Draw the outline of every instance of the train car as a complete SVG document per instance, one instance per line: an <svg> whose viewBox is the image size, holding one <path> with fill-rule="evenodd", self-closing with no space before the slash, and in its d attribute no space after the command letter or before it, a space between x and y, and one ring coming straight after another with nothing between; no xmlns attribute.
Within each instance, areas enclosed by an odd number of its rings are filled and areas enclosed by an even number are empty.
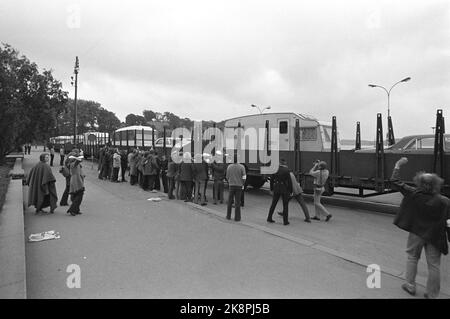
<svg viewBox="0 0 450 319"><path fill-rule="evenodd" d="M49 138L49 141L48 146L53 146L55 151L55 152L59 152L61 147L63 146L64 147L66 151L74 147L74 137L73 135L71 136L57 136ZM82 136L81 134L76 136L75 146L76 145L81 145L83 142L83 134Z"/></svg>
<svg viewBox="0 0 450 319"><path fill-rule="evenodd" d="M267 181L267 176L261 173L261 166L267 166L261 160L257 154L262 150L275 151L279 152L279 158L285 159L289 167L297 174L301 172L301 167L300 152L302 152L305 161L312 161L316 159L324 159L329 156L331 147L332 123L320 121L313 117L291 112L285 112L283 113L267 113L233 118L225 121L225 134L224 138L229 141L235 139L236 133L233 129L242 128L241 144L245 150L245 165L247 168L248 183L255 188L261 187ZM273 129L276 131L278 140L271 139ZM337 148L340 149L339 135L337 132ZM296 139L296 126L298 130ZM308 152L312 156L307 156Z"/></svg>
<svg viewBox="0 0 450 319"><path fill-rule="evenodd" d="M131 126L127 127L121 128L114 132L113 137L111 141L111 145L115 147L121 148L125 147L132 148L139 148L143 149L152 147L154 142L157 138L157 131L151 127L147 126Z"/></svg>
<svg viewBox="0 0 450 319"><path fill-rule="evenodd" d="M109 133L105 132L90 131L82 134L82 142L79 146L83 151L85 157L88 158L93 157L97 158L98 156L99 149L109 143L110 139Z"/></svg>

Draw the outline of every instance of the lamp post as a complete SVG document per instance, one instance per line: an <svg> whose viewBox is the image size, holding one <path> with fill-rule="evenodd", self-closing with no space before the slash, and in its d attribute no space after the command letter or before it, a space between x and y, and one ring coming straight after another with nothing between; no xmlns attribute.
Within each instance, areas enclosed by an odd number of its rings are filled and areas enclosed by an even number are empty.
<svg viewBox="0 0 450 319"><path fill-rule="evenodd" d="M76 56L75 66L74 68L75 80L72 76L71 78L72 80L71 84L74 85L75 85L75 89L74 108L74 147L78 146L77 145L76 139L77 137L77 77L79 69L79 63L78 56Z"/></svg>
<svg viewBox="0 0 450 319"><path fill-rule="evenodd" d="M382 89L387 93L388 101L388 145L392 145L396 142L395 141L393 130L392 120L390 114L390 95L391 91L397 84L411 80L411 79L412 78L408 77L397 82L388 90L384 87L379 85L371 84L367 85L372 88L373 88L377 87Z"/></svg>
<svg viewBox="0 0 450 319"><path fill-rule="evenodd" d="M262 109L256 105L252 104L251 107L257 108L259 111L261 115L264 111L264 110L269 109L271 109L271 106L264 107L263 109Z"/></svg>

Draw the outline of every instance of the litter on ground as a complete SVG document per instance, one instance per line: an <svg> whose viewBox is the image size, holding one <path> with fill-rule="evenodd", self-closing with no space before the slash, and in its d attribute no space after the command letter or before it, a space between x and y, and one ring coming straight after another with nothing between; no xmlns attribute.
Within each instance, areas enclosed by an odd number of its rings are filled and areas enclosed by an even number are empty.
<svg viewBox="0 0 450 319"><path fill-rule="evenodd" d="M53 230L49 231L48 231L35 234L31 234L29 237L29 242L36 242L54 239L59 239L60 237L60 233Z"/></svg>
<svg viewBox="0 0 450 319"><path fill-rule="evenodd" d="M157 197L152 197L154 198L149 198L148 201L158 202L161 201L161 198Z"/></svg>

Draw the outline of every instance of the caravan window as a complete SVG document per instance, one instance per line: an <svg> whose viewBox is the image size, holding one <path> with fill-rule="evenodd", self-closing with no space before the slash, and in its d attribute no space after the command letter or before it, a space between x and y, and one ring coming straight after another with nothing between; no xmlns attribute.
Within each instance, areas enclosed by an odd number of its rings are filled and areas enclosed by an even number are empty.
<svg viewBox="0 0 450 319"><path fill-rule="evenodd" d="M288 122L286 121L281 121L279 124L279 134L287 134L288 132Z"/></svg>
<svg viewBox="0 0 450 319"><path fill-rule="evenodd" d="M325 142L331 142L331 128L329 127L323 127L324 134L325 138Z"/></svg>
<svg viewBox="0 0 450 319"><path fill-rule="evenodd" d="M309 128L301 128L300 130L301 134L301 138L299 138L303 141L313 141L317 140L317 128L315 127L311 127Z"/></svg>

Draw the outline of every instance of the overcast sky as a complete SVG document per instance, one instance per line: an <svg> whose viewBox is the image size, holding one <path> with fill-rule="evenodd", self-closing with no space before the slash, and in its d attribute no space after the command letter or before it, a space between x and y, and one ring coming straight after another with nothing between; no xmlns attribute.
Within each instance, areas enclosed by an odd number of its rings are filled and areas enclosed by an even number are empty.
<svg viewBox="0 0 450 319"><path fill-rule="evenodd" d="M184 117L216 121L257 112L249 105L270 106L273 113L290 111L312 115L319 119L329 121L335 115L342 138L354 138L356 121L361 121L362 139L375 139L376 113L382 113L386 132L387 95L381 88L368 88L370 82L387 87L408 76L411 81L397 85L391 93L391 112L396 137L417 133L431 133L437 108L442 108L449 128L450 108L450 0L345 1L225 0L94 1L0 0L0 41L12 45L42 68L51 69L73 99L74 91L70 84L75 57L79 55L80 65L78 98L98 101L123 121L128 113L142 114L144 108L160 112L169 111Z"/></svg>

